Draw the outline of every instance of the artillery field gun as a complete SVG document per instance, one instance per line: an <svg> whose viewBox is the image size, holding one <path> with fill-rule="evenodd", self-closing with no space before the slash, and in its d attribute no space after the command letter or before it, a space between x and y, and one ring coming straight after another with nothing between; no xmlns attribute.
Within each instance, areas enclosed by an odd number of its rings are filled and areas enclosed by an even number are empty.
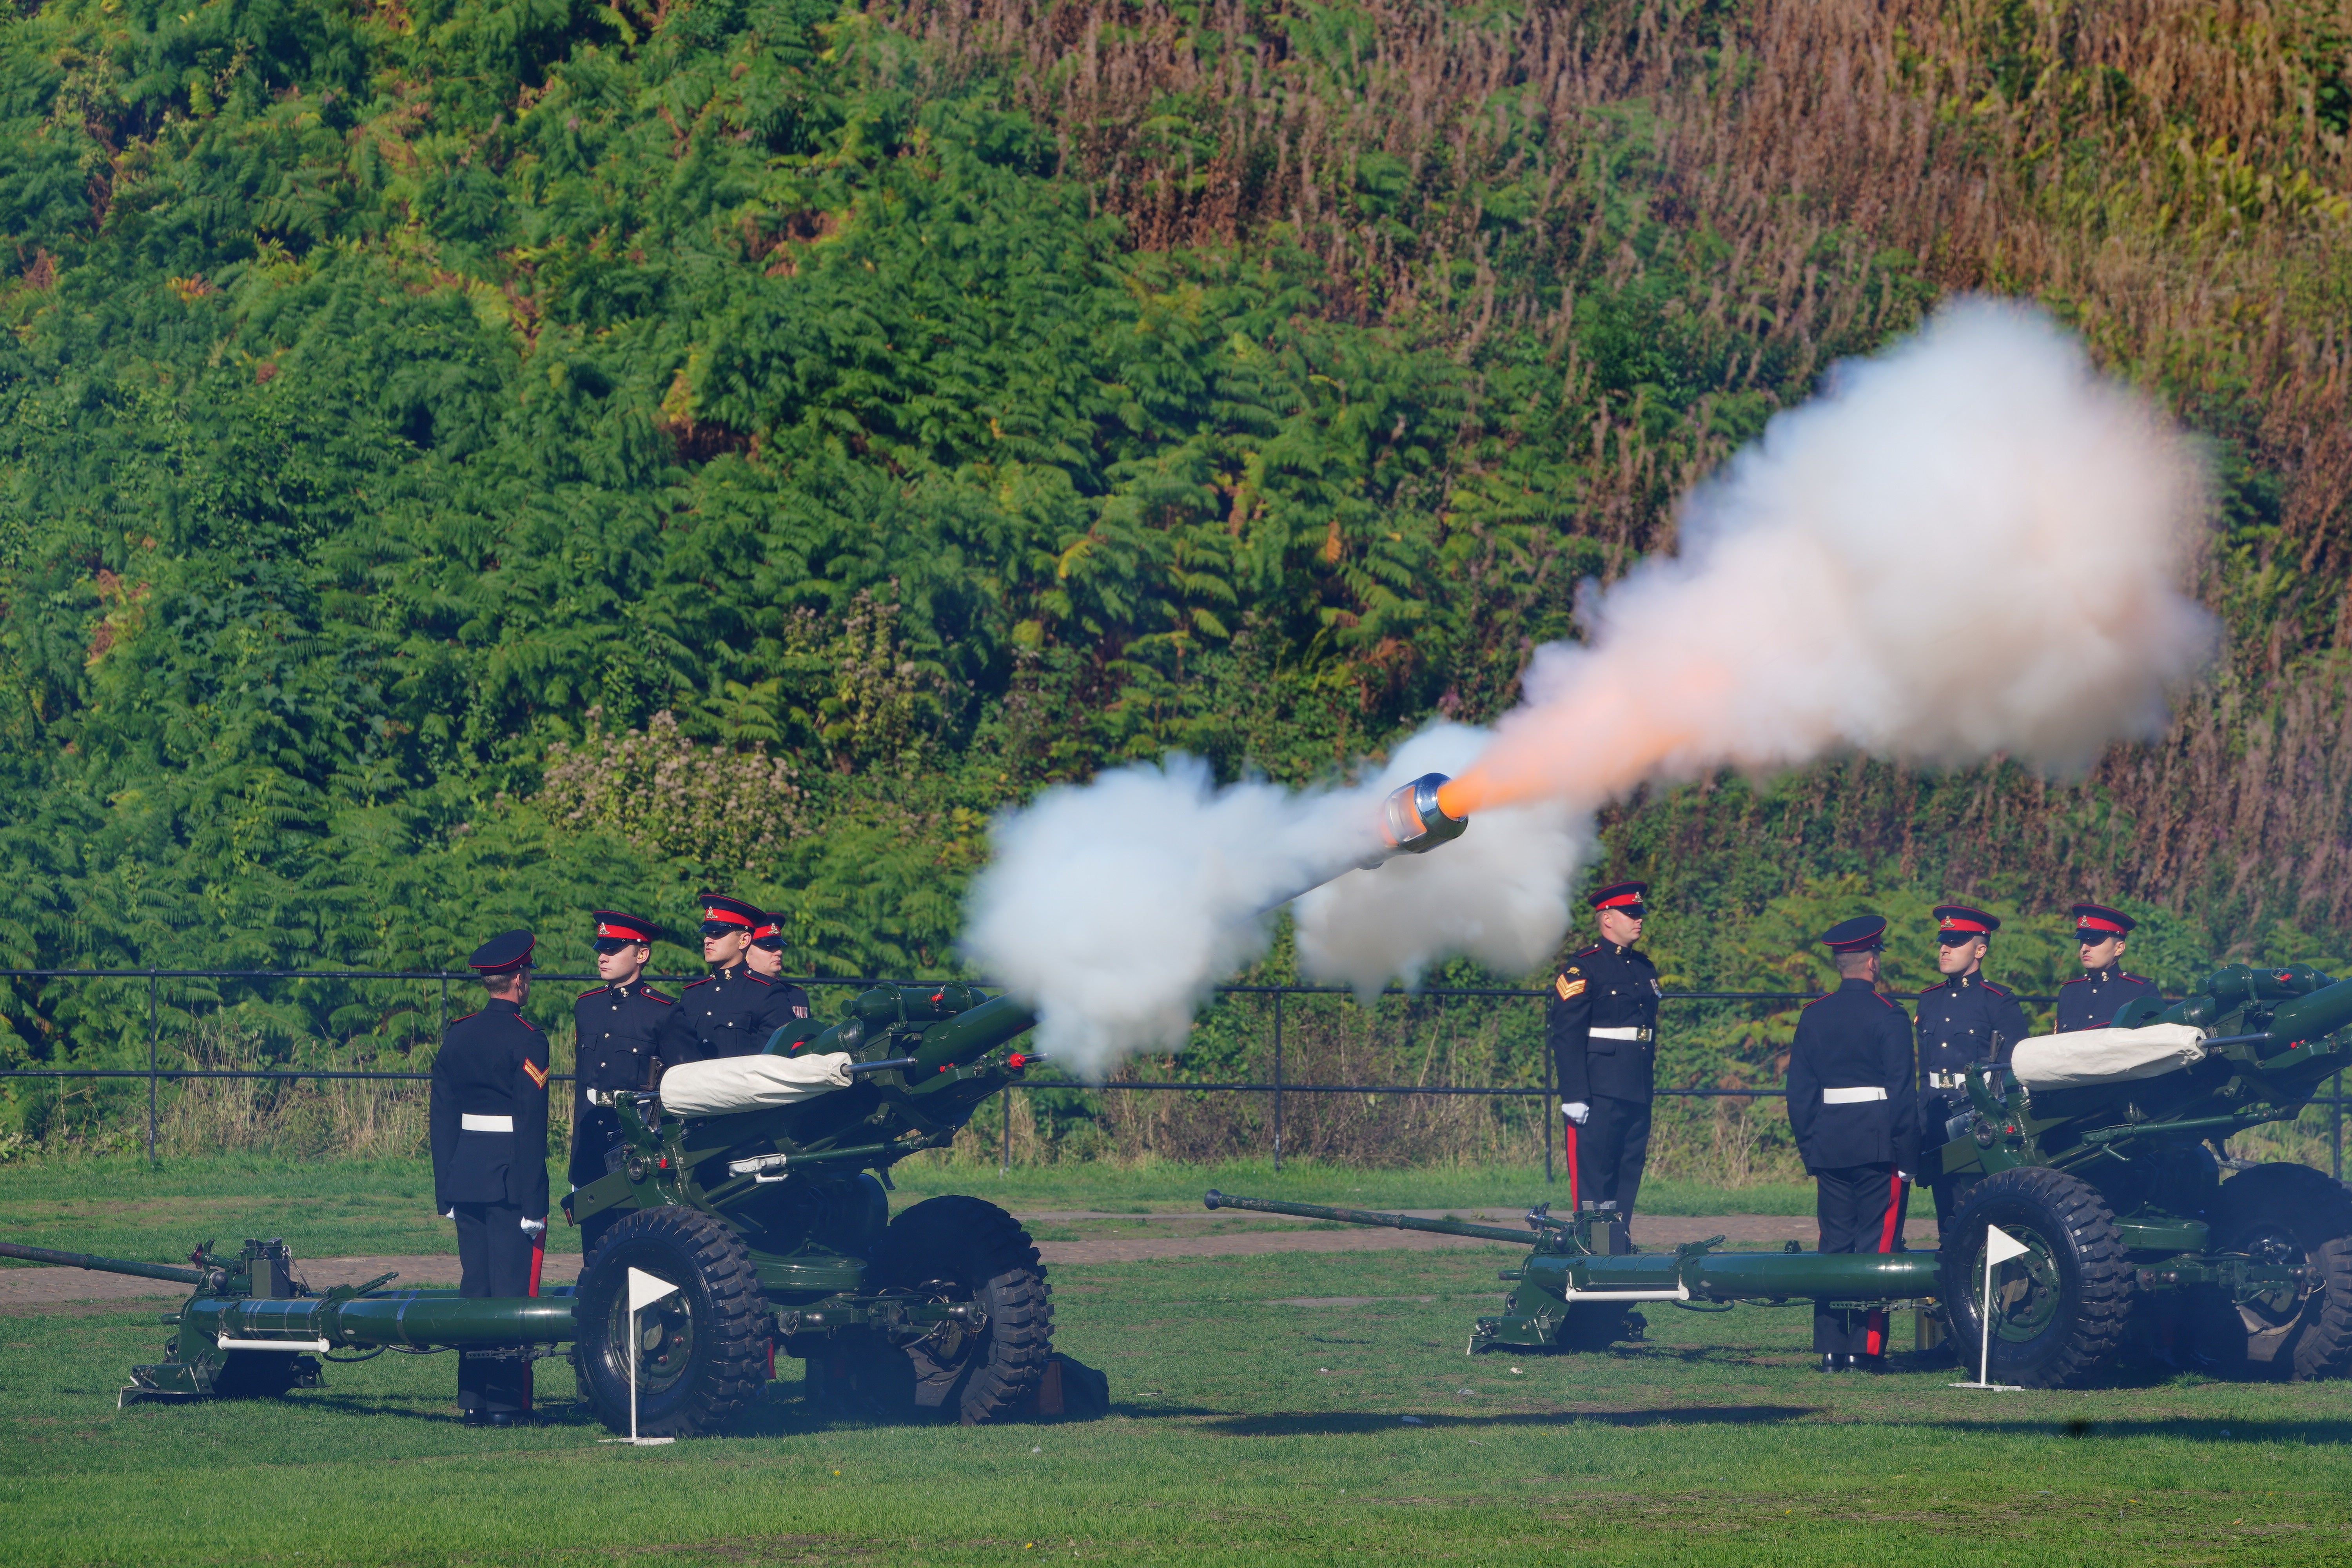
<svg viewBox="0 0 2352 1568"><path fill-rule="evenodd" d="M2147 999L2122 1009L2109 1028L2021 1041L2008 1064L1979 1063L1967 1074L1970 1110L1928 1136L1927 1160L1964 1187L1937 1254L1716 1253L1711 1240L1664 1253L1632 1253L1617 1226L1587 1213L1570 1222L1532 1209L1526 1230L1208 1194L1206 1205L1482 1237L1530 1247L1500 1314L1475 1322L1468 1349L1599 1350L1641 1331L1628 1309L1645 1301L1699 1310L1808 1299L1862 1308L1937 1302L1964 1346L1981 1342L1987 1228L1997 1225L2027 1250L1995 1268L1989 1378L2028 1387L2077 1386L2107 1373L2127 1349L2238 1375L2308 1379L2352 1373L2352 1192L2318 1171L2297 1164L2258 1165L2222 1178L2228 1135L2298 1114L2329 1077L2352 1064L2352 986L2307 967L2226 966L2207 976L2197 994L2169 1006Z"/></svg>
<svg viewBox="0 0 2352 1568"><path fill-rule="evenodd" d="M1026 1408L1053 1367L1051 1298L1036 1247L1010 1213L972 1196L938 1196L890 1216L887 1170L900 1159L950 1144L980 1105L1043 1058L1009 1048L1037 1019L1013 1000L950 984L877 986L856 996L841 1022L779 1030L761 1055L672 1068L657 1090L611 1096L624 1136L603 1177L562 1200L571 1222L614 1215L575 1286L528 1298L464 1300L454 1290L386 1290L392 1277L313 1294L299 1281L282 1241L248 1241L235 1258L199 1247L187 1267L145 1264L1 1243L0 1255L189 1284L163 1362L134 1368L121 1401L274 1394L320 1383L322 1355L436 1348L535 1359L567 1342L583 1394L614 1431L633 1429L646 1436L688 1436L723 1430L749 1409L782 1353L806 1359L808 1392L837 1409L881 1418L930 1416L984 1424ZM1329 868L1331 876L1451 840L1465 825L1435 804L1444 775L1424 775L1383 798L1371 853ZM635 1315L635 1362L627 1279L637 1268L679 1289Z"/></svg>

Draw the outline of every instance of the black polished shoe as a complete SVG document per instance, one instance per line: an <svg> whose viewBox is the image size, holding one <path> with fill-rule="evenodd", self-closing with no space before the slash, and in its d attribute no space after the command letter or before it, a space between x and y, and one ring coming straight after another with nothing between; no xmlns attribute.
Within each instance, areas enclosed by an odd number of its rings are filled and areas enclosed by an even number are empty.
<svg viewBox="0 0 2352 1568"><path fill-rule="evenodd" d="M516 1417L509 1413L499 1412L467 1411L464 1415L463 1424L469 1427L509 1428L516 1425Z"/></svg>
<svg viewBox="0 0 2352 1568"><path fill-rule="evenodd" d="M1853 1369L1870 1374L1883 1374L1889 1370L1885 1355L1860 1355L1849 1358Z"/></svg>
<svg viewBox="0 0 2352 1568"><path fill-rule="evenodd" d="M1834 1352L1822 1352L1818 1371L1823 1373L1830 1373L1845 1370L1842 1363L1843 1358Z"/></svg>

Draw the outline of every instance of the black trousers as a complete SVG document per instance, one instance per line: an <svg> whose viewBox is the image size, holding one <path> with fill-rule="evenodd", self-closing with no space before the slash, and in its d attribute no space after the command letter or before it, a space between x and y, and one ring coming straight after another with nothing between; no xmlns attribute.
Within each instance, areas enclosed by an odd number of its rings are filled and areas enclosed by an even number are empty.
<svg viewBox="0 0 2352 1568"><path fill-rule="evenodd" d="M1623 1215L1632 1215L1645 1163L1652 1122L1652 1106L1647 1102L1595 1096L1586 1123L1574 1129L1579 1203L1614 1201Z"/></svg>
<svg viewBox="0 0 2352 1568"><path fill-rule="evenodd" d="M1890 1163L1816 1171L1820 1253L1885 1253L1900 1250L1907 1192ZM1813 1319L1813 1350L1818 1352L1877 1356L1886 1352L1886 1314L1882 1310L1835 1310L1817 1304Z"/></svg>
<svg viewBox="0 0 2352 1568"><path fill-rule="evenodd" d="M461 1268L461 1295L468 1299L524 1297L529 1292L533 1238L520 1227L524 1214L519 1204L459 1204L454 1205ZM531 1362L483 1354L486 1351L528 1348L520 1346L458 1348L458 1405L468 1412L519 1414L531 1409Z"/></svg>

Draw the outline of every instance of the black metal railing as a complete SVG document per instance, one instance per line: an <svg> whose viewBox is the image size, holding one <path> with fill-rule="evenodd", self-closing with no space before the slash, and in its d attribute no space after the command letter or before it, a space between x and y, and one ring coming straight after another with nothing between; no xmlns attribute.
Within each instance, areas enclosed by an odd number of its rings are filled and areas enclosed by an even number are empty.
<svg viewBox="0 0 2352 1568"><path fill-rule="evenodd" d="M156 1157L159 1088L162 1082L201 1079L422 1081L429 1073L375 1069L302 1068L177 1068L160 1066L160 983L171 979L336 982L370 981L437 982L441 990L437 1032L446 1026L449 981L479 983L473 971L148 969L0 969L0 979L36 978L144 980L148 987L148 1060L146 1068L0 1068L0 1079L140 1079L148 1082L147 1154L151 1164ZM1555 1180L1552 1111L1556 1096L1551 1053L1542 1050L1542 1087L1313 1083L1286 1080L1284 1072L1284 1002L1292 995L1355 996L1351 987L1297 984L1232 984L1216 987L1218 995L1267 995L1273 997L1271 1080L1110 1080L1097 1085L1063 1079L1015 1082L1008 1089L1081 1089L1108 1091L1271 1094L1272 1158L1278 1172L1283 1153L1283 1097L1295 1094L1346 1094L1543 1100L1546 1183ZM1727 1002L1790 1005L1820 999L1822 991L1670 991L1660 994L1664 1003ZM1552 994L1548 988L1433 986L1414 990L1390 986L1383 996L1542 1001ZM1785 1098L1785 1089L1668 1087L1654 1090L1660 1097L1744 1100ZM2331 1173L2343 1179L2343 1079L2339 1073L2320 1103L2329 1106ZM856 987L925 982L873 977L782 976L802 987ZM597 981L594 974L534 970L535 979L558 982ZM1011 1118L1003 1118L1001 1167L1010 1170ZM2035 1006L2053 1005L2055 997L2026 995L2016 1000ZM657 983L703 977L647 974ZM1916 993L1889 992L1893 1000L1916 1001ZM575 1075L558 1072L551 1080L570 1082Z"/></svg>

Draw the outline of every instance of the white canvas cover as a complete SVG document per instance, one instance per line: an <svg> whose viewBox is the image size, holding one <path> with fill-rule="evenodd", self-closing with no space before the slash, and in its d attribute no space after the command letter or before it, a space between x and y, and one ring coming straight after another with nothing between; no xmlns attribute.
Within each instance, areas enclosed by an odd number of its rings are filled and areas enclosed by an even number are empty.
<svg viewBox="0 0 2352 1568"><path fill-rule="evenodd" d="M789 1105L845 1087L852 1081L847 1069L853 1058L847 1052L796 1057L754 1055L689 1063L668 1068L661 1078L660 1095L664 1110L681 1116L704 1116Z"/></svg>
<svg viewBox="0 0 2352 1568"><path fill-rule="evenodd" d="M2152 1024L2137 1028L2102 1028L2032 1037L2017 1044L2010 1064L2017 1079L2030 1089L2070 1088L2151 1078L2202 1060L2204 1033L2191 1025Z"/></svg>

